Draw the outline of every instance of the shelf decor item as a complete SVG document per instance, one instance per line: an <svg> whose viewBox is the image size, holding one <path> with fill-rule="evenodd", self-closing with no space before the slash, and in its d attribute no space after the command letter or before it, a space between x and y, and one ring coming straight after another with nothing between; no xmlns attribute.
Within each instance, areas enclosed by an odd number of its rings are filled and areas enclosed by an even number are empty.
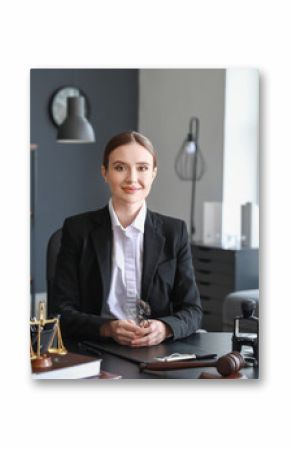
<svg viewBox="0 0 290 449"><path fill-rule="evenodd" d="M241 205L241 242L243 247L254 248L259 248L259 208L256 204L249 202Z"/></svg>
<svg viewBox="0 0 290 449"><path fill-rule="evenodd" d="M191 117L189 125L189 131L186 138L183 143L177 156L175 162L175 170L179 178L186 181L192 181L191 203L190 220L190 234L191 242L193 242L194 236L196 230L194 217L195 211L195 198L196 182L201 179L205 171L205 162L199 147L198 139L199 137L199 119L196 117Z"/></svg>

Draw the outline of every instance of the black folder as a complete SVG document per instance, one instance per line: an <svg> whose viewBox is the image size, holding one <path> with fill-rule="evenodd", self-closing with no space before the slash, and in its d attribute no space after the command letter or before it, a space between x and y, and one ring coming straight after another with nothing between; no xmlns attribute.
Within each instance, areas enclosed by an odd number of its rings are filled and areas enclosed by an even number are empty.
<svg viewBox="0 0 290 449"><path fill-rule="evenodd" d="M82 346L87 349L87 351L94 353L106 352L137 363L149 363L155 360L156 357L163 357L168 356L174 353L187 354L196 354L200 358L206 358L203 356L211 354L213 358L213 356L218 354L212 354L214 351L201 346L198 333L184 339L176 341L170 339L158 345L139 348L133 348L120 345L110 338L105 341L94 342L96 341L83 341Z"/></svg>

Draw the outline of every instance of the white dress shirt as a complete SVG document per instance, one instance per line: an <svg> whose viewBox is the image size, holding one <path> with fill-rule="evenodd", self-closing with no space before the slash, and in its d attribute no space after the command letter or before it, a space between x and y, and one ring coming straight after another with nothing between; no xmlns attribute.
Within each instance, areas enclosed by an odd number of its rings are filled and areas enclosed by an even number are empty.
<svg viewBox="0 0 290 449"><path fill-rule="evenodd" d="M106 303L103 304L101 316L108 318L127 319L132 319L136 320L136 300L141 298L141 284L142 278L143 254L144 228L147 208L145 200L138 214L132 224L125 228L121 224L113 208L112 199L109 200L109 211L111 219L113 236L112 267L110 291Z"/></svg>

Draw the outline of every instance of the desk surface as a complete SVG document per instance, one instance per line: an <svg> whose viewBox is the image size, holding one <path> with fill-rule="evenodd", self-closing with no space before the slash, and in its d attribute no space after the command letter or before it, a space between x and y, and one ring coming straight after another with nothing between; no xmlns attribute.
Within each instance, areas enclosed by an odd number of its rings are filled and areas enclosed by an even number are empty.
<svg viewBox="0 0 290 449"><path fill-rule="evenodd" d="M202 372L217 373L215 368L194 368L172 371L150 372L140 372L138 360L143 359L148 362L148 358L152 360L155 355L177 352L189 352L202 354L215 353L219 357L231 351L231 333L215 332L217 333L206 333L194 334L184 339L174 342L167 341L157 346L135 350L131 348L122 347L111 341L93 344L101 353L102 362L101 369L121 375L123 379L156 379L160 378L167 379L197 379ZM258 368L246 368L240 371L250 379L256 379L259 377ZM68 343L68 349L76 351L76 346ZM131 356L137 360L134 361L129 359ZM79 353L84 351L77 348ZM134 351L138 351L135 357Z"/></svg>

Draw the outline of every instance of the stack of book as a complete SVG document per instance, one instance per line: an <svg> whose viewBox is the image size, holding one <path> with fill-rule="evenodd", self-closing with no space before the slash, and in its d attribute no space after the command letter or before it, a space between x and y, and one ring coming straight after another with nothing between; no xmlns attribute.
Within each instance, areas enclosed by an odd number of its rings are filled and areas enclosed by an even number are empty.
<svg viewBox="0 0 290 449"><path fill-rule="evenodd" d="M32 364L32 379L40 380L41 379L68 379L66 380L91 378L104 379L118 379L122 377L105 371L101 371L101 358L96 358L91 356L73 353L70 352L64 355L52 354L50 356L52 360L52 366L47 368L33 368Z"/></svg>

